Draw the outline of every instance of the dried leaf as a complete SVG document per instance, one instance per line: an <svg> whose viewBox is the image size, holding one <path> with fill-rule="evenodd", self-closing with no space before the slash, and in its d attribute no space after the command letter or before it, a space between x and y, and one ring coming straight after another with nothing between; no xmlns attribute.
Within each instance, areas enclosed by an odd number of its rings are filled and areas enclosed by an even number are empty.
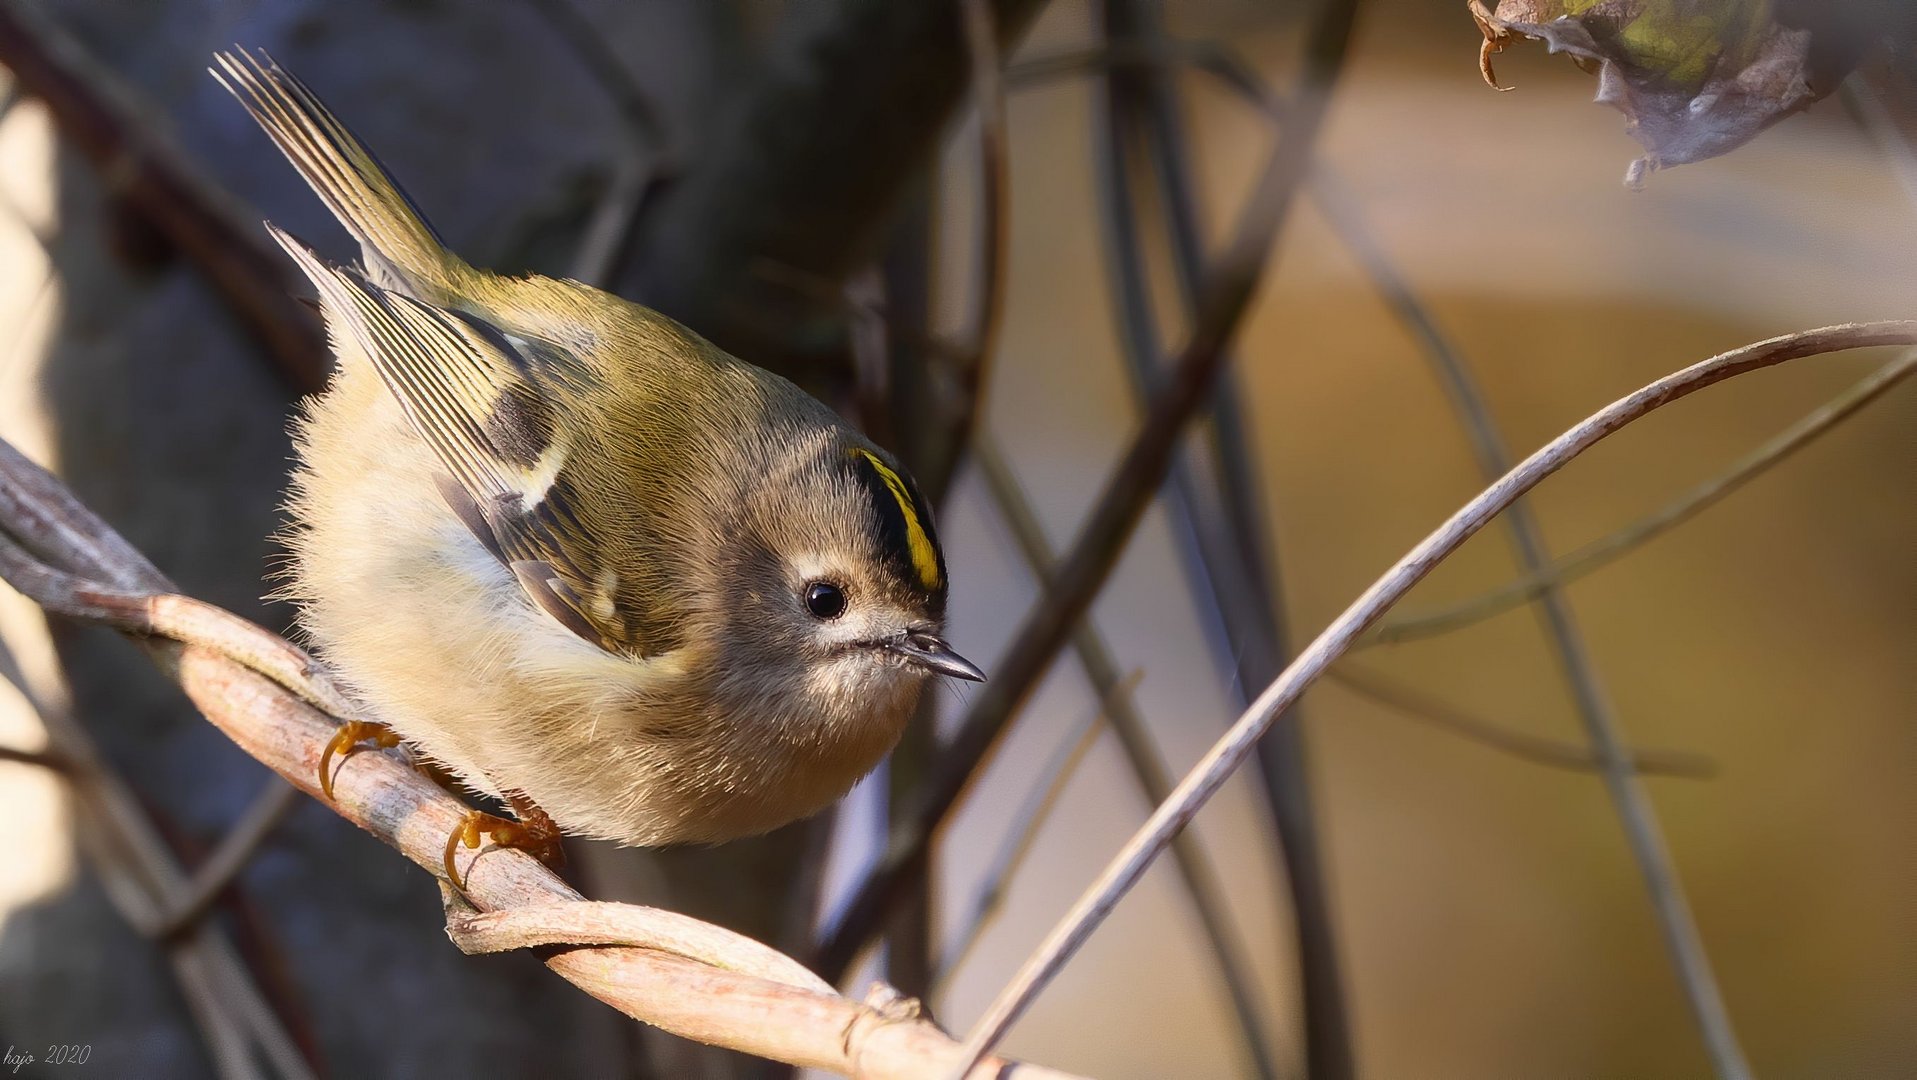
<svg viewBox="0 0 1917 1080"><path fill-rule="evenodd" d="M1485 37L1480 66L1488 83L1497 86L1489 57L1517 37L1543 40L1551 52L1565 52L1587 70L1595 65L1599 83L1596 101L1618 108L1626 117L1628 131L1646 150L1627 172L1627 182L1636 187L1651 170L1722 155L1833 90L1844 72L1820 70L1813 56L1813 28L1780 22L1774 0L1498 0L1493 9L1480 0L1470 0L1471 11Z"/></svg>

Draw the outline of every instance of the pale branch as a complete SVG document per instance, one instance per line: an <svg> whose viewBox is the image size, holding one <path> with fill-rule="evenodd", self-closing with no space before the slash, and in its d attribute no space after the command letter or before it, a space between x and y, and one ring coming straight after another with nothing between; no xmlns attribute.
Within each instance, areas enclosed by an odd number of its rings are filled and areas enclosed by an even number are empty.
<svg viewBox="0 0 1917 1080"><path fill-rule="evenodd" d="M885 1013L818 989L822 982L787 958L768 959L769 948L683 916L630 906L592 905L575 916L555 911L551 905L583 902L580 896L538 861L515 849L487 847L464 855L465 897L481 916L477 923L461 915L450 931L470 949L538 944L552 948L541 958L559 974L628 1015L681 1036L800 1066L871 1078L946 1076L958 1059L957 1044L924 1019ZM0 441L0 575L38 603L152 636L158 626L140 614L179 607L169 598L129 602L140 581L164 582L130 546L73 500L52 476ZM327 692L312 682L299 694L279 684L283 658L244 641L228 656L218 636L189 644L147 635L148 650L202 712L241 748L309 795L319 795L317 765L339 719L309 703ZM328 806L430 871L442 866L444 842L468 812L461 802L391 755L360 752L341 767ZM978 1068L977 1077L1062 1077L1062 1073L996 1060ZM577 929L588 944L564 949L566 930ZM144 921L158 926L168 909L149 910ZM196 924L181 933L190 942L209 931ZM268 674L247 665L262 658ZM484 913L509 913L489 922ZM658 947L631 947L632 939Z"/></svg>
<svg viewBox="0 0 1917 1080"><path fill-rule="evenodd" d="M1381 622L1361 639L1356 648L1410 641L1451 632L1495 616L1537 598L1548 589L1568 584L1618 559L1695 517L1851 416L1917 370L1917 350L1900 355L1747 454L1720 473L1696 485L1661 508L1562 557L1540 572L1528 573L1487 592L1437 609L1411 612Z"/></svg>
<svg viewBox="0 0 1917 1080"><path fill-rule="evenodd" d="M1665 405L1735 376L1808 356L1870 346L1917 345L1917 322L1894 321L1833 326L1769 339L1716 356L1658 380L1606 406L1532 454L1456 512L1389 569L1306 646L1181 781L1173 795L1124 846L999 995L967 1037L964 1050L968 1061L988 1051L1143 875L1146 869L1253 751L1257 741L1285 711L1351 647L1361 633L1447 557L1530 489L1609 435Z"/></svg>
<svg viewBox="0 0 1917 1080"><path fill-rule="evenodd" d="M1485 720L1425 692L1346 662L1331 669L1326 678L1357 694L1401 714L1432 725L1466 739L1532 763L1574 771L1595 772L1602 764L1586 745L1534 735ZM1678 750L1628 748L1626 754L1629 766L1639 773L1705 780L1718 774L1717 763L1706 755Z"/></svg>
<svg viewBox="0 0 1917 1080"><path fill-rule="evenodd" d="M458 894L442 884L443 897L449 909L447 933L456 946L471 956L558 945L594 945L642 947L705 963L709 966L828 995L837 994L832 986L789 957L765 945L685 915L651 907L580 900L485 912L472 908Z"/></svg>

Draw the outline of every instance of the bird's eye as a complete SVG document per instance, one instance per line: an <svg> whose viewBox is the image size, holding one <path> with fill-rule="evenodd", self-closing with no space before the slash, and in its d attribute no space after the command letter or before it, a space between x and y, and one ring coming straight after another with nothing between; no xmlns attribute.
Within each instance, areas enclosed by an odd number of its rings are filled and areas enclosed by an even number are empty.
<svg viewBox="0 0 1917 1080"><path fill-rule="evenodd" d="M843 590L835 584L823 581L810 583L804 591L804 599L807 609L816 617L823 620L837 619L845 610L847 603Z"/></svg>

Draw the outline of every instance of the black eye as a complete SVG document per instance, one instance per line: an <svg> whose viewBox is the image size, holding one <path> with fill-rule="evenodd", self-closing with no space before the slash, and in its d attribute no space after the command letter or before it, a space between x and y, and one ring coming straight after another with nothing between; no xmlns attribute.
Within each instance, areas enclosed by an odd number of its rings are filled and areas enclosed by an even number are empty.
<svg viewBox="0 0 1917 1080"><path fill-rule="evenodd" d="M828 582L813 582L806 587L804 594L805 605L815 617L825 620L835 619L843 613L847 605L845 594L840 587Z"/></svg>

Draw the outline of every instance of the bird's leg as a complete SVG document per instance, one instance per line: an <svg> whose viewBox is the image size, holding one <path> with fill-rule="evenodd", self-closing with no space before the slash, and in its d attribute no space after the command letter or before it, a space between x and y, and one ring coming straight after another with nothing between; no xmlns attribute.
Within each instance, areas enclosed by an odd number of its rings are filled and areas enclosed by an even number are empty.
<svg viewBox="0 0 1917 1080"><path fill-rule="evenodd" d="M319 782L323 793L330 802L334 800L332 772L328 766L337 753L343 760L362 744L369 744L383 750L398 746L401 740L397 733L385 725L371 721L345 720L323 750L318 766Z"/></svg>
<svg viewBox="0 0 1917 1080"><path fill-rule="evenodd" d="M503 797L519 820L508 819L478 810L470 811L449 837L444 852L444 869L451 884L463 891L465 882L454 863L458 847L478 848L488 836L495 845L520 848L555 870L566 865L560 831L554 820L526 796L517 792L507 792Z"/></svg>

